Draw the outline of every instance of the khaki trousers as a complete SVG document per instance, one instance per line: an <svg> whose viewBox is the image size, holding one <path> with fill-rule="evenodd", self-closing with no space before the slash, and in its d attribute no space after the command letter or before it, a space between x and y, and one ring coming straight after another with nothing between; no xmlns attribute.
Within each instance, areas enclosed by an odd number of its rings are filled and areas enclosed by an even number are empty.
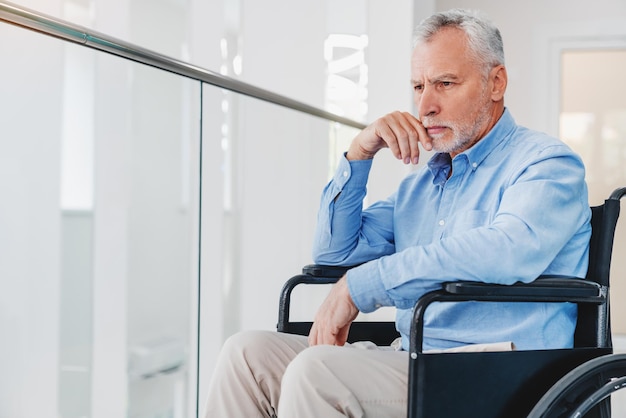
<svg viewBox="0 0 626 418"><path fill-rule="evenodd" d="M255 418L259 417L304 418L362 417L381 418L406 417L407 397L408 353L374 345L358 343L342 347L330 346L308 346L307 337L268 331L246 331L235 335L227 340L221 352L209 389L206 412L206 418Z"/></svg>

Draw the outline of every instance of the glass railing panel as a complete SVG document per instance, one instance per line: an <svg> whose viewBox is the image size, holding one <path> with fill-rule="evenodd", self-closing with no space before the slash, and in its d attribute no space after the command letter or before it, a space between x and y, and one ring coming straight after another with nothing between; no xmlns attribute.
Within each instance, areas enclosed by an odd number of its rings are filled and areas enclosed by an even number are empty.
<svg viewBox="0 0 626 418"><path fill-rule="evenodd" d="M345 136L351 138L359 131L324 119L230 92L205 84L203 90L203 118L202 285L201 322L200 411L204 407L203 400L219 349L226 337L242 329L275 329L278 309L278 296L285 281L311 262L313 235L321 192L344 149L334 144L345 144ZM319 300L328 289L313 289L307 298L300 299L292 307L294 315L306 314L317 308Z"/></svg>
<svg viewBox="0 0 626 418"><path fill-rule="evenodd" d="M1 318L6 339L15 343L2 349L2 365L6 379L0 385L0 416L126 417L194 417L201 408L218 350L227 336L246 328L275 329L278 293L284 281L311 261L311 245L320 192L356 130L324 118L338 118L307 105L156 56L139 54L150 67L98 51L104 44L106 51L128 57L133 46L90 40L95 50L2 24L0 35L11 42L3 43L0 50L7 62L2 71L0 107L9 122L3 125L2 150L3 189L7 198L1 218L10 220L0 242L10 262L2 263L1 300L8 313ZM294 304L293 315L314 313L326 289L316 289ZM239 94L193 80L225 83Z"/></svg>
<svg viewBox="0 0 626 418"><path fill-rule="evenodd" d="M130 95L130 134L127 142L119 144L127 153L124 175L118 175L115 183L107 185L113 188L109 208L112 217L103 226L113 225L118 211L126 211L125 230L127 249L119 256L125 256L127 263L127 290L128 404L128 417L195 416L196 363L196 340L199 228L199 184L200 178L199 155L200 83L146 66L124 62L130 71L132 81ZM117 156L110 154L112 158L103 179L115 176ZM120 189L124 190L126 201L120 202L116 195ZM121 103L123 98L111 98L110 104ZM116 118L118 111L111 108Z"/></svg>
<svg viewBox="0 0 626 418"><path fill-rule="evenodd" d="M0 43L3 60L0 81L0 112L3 116L0 140L1 205L0 322L4 343L0 349L0 417L148 417L163 416L190 417L196 415L197 301L199 253L200 123L200 83L156 69L8 25L1 24L0 38L12 41Z"/></svg>
<svg viewBox="0 0 626 418"><path fill-rule="evenodd" d="M62 264L61 247L63 221L59 208L60 185L60 150L62 125L57 97L62 95L62 43L1 24L0 30L2 65L0 72L0 113L2 120L0 131L0 189L3 193L0 208L0 326L3 342L0 346L0 370L4 371L0 383L0 416L22 417L51 416L50 411L56 411L58 403L55 389L59 378L59 345L60 289Z"/></svg>

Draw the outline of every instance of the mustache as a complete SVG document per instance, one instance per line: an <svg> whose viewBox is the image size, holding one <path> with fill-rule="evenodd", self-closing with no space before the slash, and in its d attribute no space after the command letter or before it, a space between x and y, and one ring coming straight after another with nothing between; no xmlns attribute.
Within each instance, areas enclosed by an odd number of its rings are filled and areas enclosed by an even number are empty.
<svg viewBox="0 0 626 418"><path fill-rule="evenodd" d="M429 117L425 117L420 120L424 128L428 128L436 126L437 127L449 127L454 126L454 123L447 121L437 120Z"/></svg>

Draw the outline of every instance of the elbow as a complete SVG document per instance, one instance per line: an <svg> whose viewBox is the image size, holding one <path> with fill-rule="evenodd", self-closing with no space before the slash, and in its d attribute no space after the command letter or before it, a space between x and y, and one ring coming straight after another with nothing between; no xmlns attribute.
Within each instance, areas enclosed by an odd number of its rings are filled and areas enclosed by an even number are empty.
<svg viewBox="0 0 626 418"><path fill-rule="evenodd" d="M312 254L312 259L314 264L325 265L333 266L346 265L347 261L347 257L343 256L336 252L320 249L322 248L314 248Z"/></svg>

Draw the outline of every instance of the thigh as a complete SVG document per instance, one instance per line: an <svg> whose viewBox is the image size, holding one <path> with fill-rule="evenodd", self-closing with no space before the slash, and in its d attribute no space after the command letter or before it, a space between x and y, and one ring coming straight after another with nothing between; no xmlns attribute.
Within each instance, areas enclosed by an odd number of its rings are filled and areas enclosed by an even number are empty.
<svg viewBox="0 0 626 418"><path fill-rule="evenodd" d="M247 369L251 370L254 375L260 380L269 376L280 378L288 365L297 355L308 347L308 340L306 336L283 333L272 331L253 330L251 331L243 331L230 337L224 345L224 351L229 353L238 360L240 359L244 361Z"/></svg>
<svg viewBox="0 0 626 418"><path fill-rule="evenodd" d="M288 365L300 352L308 347L307 337L280 333L273 331L243 331L232 336L226 341L218 359L209 388L206 407L206 417L266 417L274 415L280 395L280 387L283 374Z"/></svg>
<svg viewBox="0 0 626 418"><path fill-rule="evenodd" d="M337 347L337 356L333 353L328 353L326 360L330 366L338 370L341 378L359 402L364 412L366 417L405 417L407 408L408 352L379 349L366 349L355 347Z"/></svg>
<svg viewBox="0 0 626 418"><path fill-rule="evenodd" d="M407 408L408 352L374 348L367 349L356 346L337 347L333 346L315 346L302 351L293 361L286 372L285 379L308 380L305 384L293 383L294 388L316 388L317 403L329 405L340 412L340 416L363 417L405 417ZM313 409L319 408L328 416L334 416L322 406L310 404L306 407ZM293 393L294 397L299 398L298 404L302 405L302 398L307 397L307 393ZM284 380L282 388L284 397L286 388ZM291 415L296 415L292 409Z"/></svg>

